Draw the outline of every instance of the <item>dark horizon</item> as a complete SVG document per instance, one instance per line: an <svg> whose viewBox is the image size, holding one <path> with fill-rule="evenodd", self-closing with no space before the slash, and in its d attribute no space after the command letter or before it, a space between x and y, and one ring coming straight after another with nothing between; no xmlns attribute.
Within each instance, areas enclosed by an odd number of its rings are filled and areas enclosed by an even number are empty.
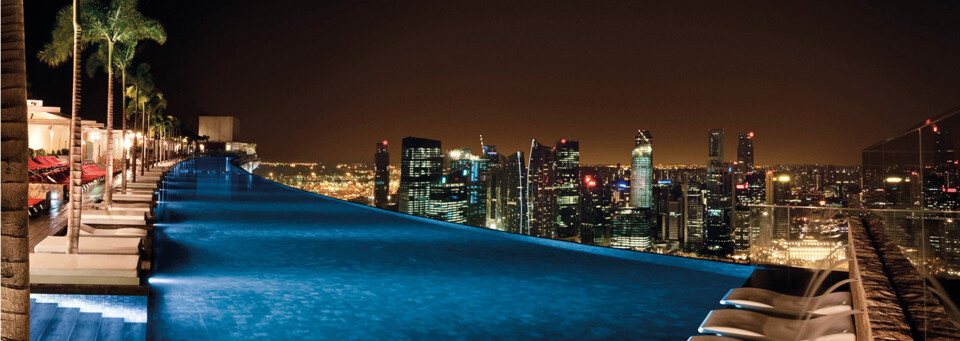
<svg viewBox="0 0 960 341"><path fill-rule="evenodd" d="M242 140L256 143L262 159L294 161L372 160L375 142L388 139L396 156L401 137L418 136L442 140L444 149L468 147L478 154L481 133L486 144L497 145L501 153L527 152L532 137L549 145L562 138L580 140L583 164L627 163L637 129L652 131L655 164L703 164L706 160L707 130L722 127L726 133L725 159L734 159L737 132L756 132L756 164L860 164L860 150L960 104L960 4L930 1L912 3L842 2L837 3L691 2L665 4L552 2L548 3L485 2L472 4L366 2L300 3L289 1L140 1L141 12L164 23L169 36L166 46L147 43L136 63L148 61L170 104L168 114L178 116L195 130L199 114L237 116ZM53 69L37 63L36 52L49 38L55 13L63 4L25 2L28 71L31 96L69 112L70 73L66 65ZM105 76L83 77L83 116L101 121L105 116Z"/></svg>

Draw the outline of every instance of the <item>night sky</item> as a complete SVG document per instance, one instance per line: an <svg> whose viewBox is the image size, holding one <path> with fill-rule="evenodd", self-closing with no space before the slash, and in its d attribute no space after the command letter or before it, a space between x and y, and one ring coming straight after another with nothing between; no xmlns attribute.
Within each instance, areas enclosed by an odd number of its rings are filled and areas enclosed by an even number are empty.
<svg viewBox="0 0 960 341"><path fill-rule="evenodd" d="M736 133L754 130L757 164L802 163L859 164L861 148L960 105L960 1L920 1L886 4L878 2L760 1L641 2L549 1L301 1L141 0L141 12L164 23L168 33L167 45L145 44L138 60L150 63L169 102L168 113L181 117L195 129L197 114L232 115L240 119L242 140L258 143L259 156L266 161L372 161L375 141L389 139L394 163L399 163L399 140L406 135L440 139L445 149L469 147L478 152L480 134L503 153L529 149L531 137L550 145L561 138L580 140L582 164L628 162L637 129L649 129L653 134L655 164L705 164L708 128L723 128L727 131L726 159L735 159ZM70 76L68 64L55 69L39 64L35 54L49 38L56 10L70 1L25 1L30 95L69 112ZM105 116L105 74L94 79L84 78L82 116L102 121Z"/></svg>

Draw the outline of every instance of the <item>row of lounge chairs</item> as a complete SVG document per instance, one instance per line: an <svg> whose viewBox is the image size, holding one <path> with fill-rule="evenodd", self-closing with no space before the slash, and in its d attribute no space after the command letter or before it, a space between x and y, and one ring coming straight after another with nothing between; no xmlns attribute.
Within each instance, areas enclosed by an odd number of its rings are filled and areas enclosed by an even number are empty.
<svg viewBox="0 0 960 341"><path fill-rule="evenodd" d="M35 171L51 169L59 167L63 167L67 165L67 161L62 161L58 158L54 156L40 156L28 160L28 170Z"/></svg>
<svg viewBox="0 0 960 341"><path fill-rule="evenodd" d="M93 207L85 208L81 217L77 254L66 254L68 240L66 236L49 236L34 247L30 260L30 273L32 283L94 285L140 285L139 271L141 264L141 255L148 233L144 227L116 227L146 225L146 216L150 213L154 199L153 194L164 171L176 163L172 162L148 173L156 178L141 179L127 184L139 183L148 188L132 190L128 188L128 195L133 191L146 196L140 200L128 200L117 190L114 195L115 202L111 211ZM91 226L97 224L112 225L111 228Z"/></svg>
<svg viewBox="0 0 960 341"><path fill-rule="evenodd" d="M833 291L843 283L856 281L848 279L829 288L821 295L793 296L766 289L745 287L732 289L719 302L729 308L711 311L698 329L700 333L713 335L691 337L688 341L731 340L811 340L821 341L856 340L853 316L857 312L853 310L852 297L850 291ZM821 283L831 271L826 271L814 276L811 283Z"/></svg>

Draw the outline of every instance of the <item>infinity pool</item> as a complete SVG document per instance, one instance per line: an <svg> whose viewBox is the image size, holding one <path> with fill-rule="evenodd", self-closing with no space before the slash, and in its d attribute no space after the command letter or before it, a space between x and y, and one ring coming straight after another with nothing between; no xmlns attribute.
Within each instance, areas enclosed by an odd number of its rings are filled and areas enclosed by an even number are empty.
<svg viewBox="0 0 960 341"><path fill-rule="evenodd" d="M659 339L680 340L696 333L697 326L728 289L742 285L752 267L618 250L541 239L421 219L327 198L278 185L231 166L227 159L210 157L183 162L168 174L159 206L155 240L156 266L150 281L148 336L155 340L236 339L593 339Z"/></svg>

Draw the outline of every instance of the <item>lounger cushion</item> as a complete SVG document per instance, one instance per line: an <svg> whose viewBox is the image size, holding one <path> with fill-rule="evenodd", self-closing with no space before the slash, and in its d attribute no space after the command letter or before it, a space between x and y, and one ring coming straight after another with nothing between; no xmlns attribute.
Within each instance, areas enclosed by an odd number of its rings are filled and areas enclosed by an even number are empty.
<svg viewBox="0 0 960 341"><path fill-rule="evenodd" d="M78 252L81 254L106 254L129 255L139 255L142 240L138 237L116 238L92 236L79 236ZM67 237L63 236L51 236L46 238L36 245L34 249L35 253L66 253L68 241Z"/></svg>
<svg viewBox="0 0 960 341"><path fill-rule="evenodd" d="M810 298L782 294L774 291L758 288L734 288L719 302L724 305L731 305L738 308L768 313L799 316L806 311L812 311L813 315L827 315L852 309L850 292L835 292Z"/></svg>
<svg viewBox="0 0 960 341"><path fill-rule="evenodd" d="M706 334L713 334L745 340L809 340L824 341L855 340L853 318L849 315L844 314L823 316L810 319L804 327L804 320L777 318L751 311L735 309L712 310L697 331Z"/></svg>

